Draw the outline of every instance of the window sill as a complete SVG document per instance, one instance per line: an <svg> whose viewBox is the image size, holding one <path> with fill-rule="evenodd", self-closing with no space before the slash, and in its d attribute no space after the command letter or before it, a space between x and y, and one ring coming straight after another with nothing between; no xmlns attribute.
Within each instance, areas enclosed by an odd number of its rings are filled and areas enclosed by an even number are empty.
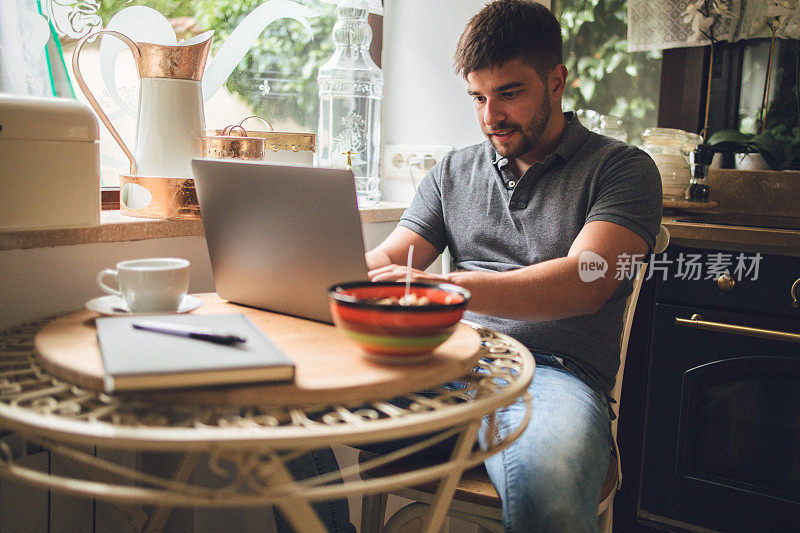
<svg viewBox="0 0 800 533"><path fill-rule="evenodd" d="M122 215L119 211L101 211L100 224L96 226L12 231L0 231L0 250L24 249L96 243L134 241L151 239L200 236L204 234L201 220L166 220L139 218ZM362 224L366 224L398 221L406 206L398 203L381 202L378 206L360 209Z"/></svg>

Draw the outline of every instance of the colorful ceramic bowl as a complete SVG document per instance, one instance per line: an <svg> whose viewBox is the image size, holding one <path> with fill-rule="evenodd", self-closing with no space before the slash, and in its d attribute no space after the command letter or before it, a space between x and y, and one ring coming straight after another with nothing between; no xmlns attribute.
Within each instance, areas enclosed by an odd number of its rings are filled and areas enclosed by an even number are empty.
<svg viewBox="0 0 800 533"><path fill-rule="evenodd" d="M418 362L430 357L432 351L451 336L463 314L470 297L469 291L456 285L417 282L411 283L410 293L413 299L427 301L424 305L402 305L396 302L405 296L405 284L401 282L376 282L362 281L336 285L329 289L330 308L335 323L341 332L361 348L366 354L383 361L397 363Z"/></svg>

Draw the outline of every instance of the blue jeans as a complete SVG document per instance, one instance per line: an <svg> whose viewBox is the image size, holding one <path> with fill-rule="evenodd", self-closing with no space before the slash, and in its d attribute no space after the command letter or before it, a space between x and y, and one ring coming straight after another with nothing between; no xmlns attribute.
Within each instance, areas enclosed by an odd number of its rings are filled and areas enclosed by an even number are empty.
<svg viewBox="0 0 800 533"><path fill-rule="evenodd" d="M532 394L532 414L528 427L512 445L486 460L486 468L503 504L504 528L510 532L573 532L596 531L599 497L610 457L610 412L604 393L590 378L568 363L569 371L555 355L534 354L537 364L530 390ZM303 478L335 470L338 466L331 450L322 449L302 457L289 464L295 478ZM329 531L352 531L346 500L313 504ZM498 412L496 419L497 430L502 436L517 427L525 413L525 405L520 401ZM385 453L410 444L404 440L360 447L374 452ZM444 457L450 454L453 443L451 439L437 448ZM276 512L279 531L289 531L288 526ZM454 383L452 388L458 388L464 384ZM406 440L417 441L418 437ZM486 430L480 436L486 437Z"/></svg>
<svg viewBox="0 0 800 533"><path fill-rule="evenodd" d="M532 415L528 427L511 446L486 460L486 469L502 500L504 527L509 532L533 531L542 532L560 531L571 532L596 531L599 497L610 457L610 419L607 401L598 387L586 385L592 378L575 376L579 370L568 371L554 356L535 354L537 365L530 390L532 394ZM524 403L518 402L497 413L497 430L502 435L517 426L525 411Z"/></svg>

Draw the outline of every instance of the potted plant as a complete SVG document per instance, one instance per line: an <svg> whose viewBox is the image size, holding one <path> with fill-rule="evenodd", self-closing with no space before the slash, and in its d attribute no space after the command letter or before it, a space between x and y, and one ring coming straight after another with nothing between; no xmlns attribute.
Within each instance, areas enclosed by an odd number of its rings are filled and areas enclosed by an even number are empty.
<svg viewBox="0 0 800 533"><path fill-rule="evenodd" d="M800 128L792 128L791 135L786 135L776 131L768 131L757 134L748 134L735 130L721 130L711 135L707 142L713 147L715 152L723 154L722 168L735 168L745 170L775 170L796 169L800 168Z"/></svg>

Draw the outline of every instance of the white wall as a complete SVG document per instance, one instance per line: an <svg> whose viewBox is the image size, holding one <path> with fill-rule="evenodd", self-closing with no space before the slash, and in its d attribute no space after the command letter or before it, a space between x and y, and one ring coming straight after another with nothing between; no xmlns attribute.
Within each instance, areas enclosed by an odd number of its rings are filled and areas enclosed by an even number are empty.
<svg viewBox="0 0 800 533"><path fill-rule="evenodd" d="M144 257L181 257L190 260L190 292L214 292L214 286L210 261L204 237L195 236L120 242L86 244L0 251L0 329L15 324L83 307L86 301L103 294L96 284L95 278L97 273L105 268L112 268L118 261ZM393 222L363 224L363 234L366 248L371 249L381 242L395 226Z"/></svg>
<svg viewBox="0 0 800 533"><path fill-rule="evenodd" d="M6 326L76 309L82 308L89 299L104 295L95 282L96 274L105 268L113 268L116 263L123 260L145 257L182 257L190 260L190 292L213 292L214 287L205 239L201 236L177 238L153 239L127 242L100 243L0 251L0 329Z"/></svg>
<svg viewBox="0 0 800 533"><path fill-rule="evenodd" d="M382 105L382 144L418 144L452 145L458 148L483 141L470 97L466 93L466 82L453 70L453 57L457 41L468 20L486 4L488 0L387 0L385 4L382 65L384 76L384 93Z"/></svg>
<svg viewBox="0 0 800 533"><path fill-rule="evenodd" d="M382 107L382 144L414 144L451 145L459 148L483 141L471 99L466 93L466 82L454 72L453 58L457 42L468 20L487 4L490 0L385 0L382 63L384 75L384 89ZM550 0L542 0L541 4L550 7Z"/></svg>

